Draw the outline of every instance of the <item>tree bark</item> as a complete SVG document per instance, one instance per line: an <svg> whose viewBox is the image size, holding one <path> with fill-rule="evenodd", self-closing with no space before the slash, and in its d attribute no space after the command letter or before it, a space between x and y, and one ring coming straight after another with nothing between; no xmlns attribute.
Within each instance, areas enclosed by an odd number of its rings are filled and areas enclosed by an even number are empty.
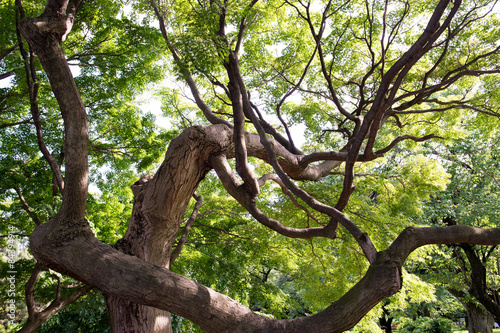
<svg viewBox="0 0 500 333"><path fill-rule="evenodd" d="M500 238L500 229L482 229L460 226L453 226L442 228L410 228L403 232L387 251L379 252L375 261L368 270L364 278L340 299L324 310L313 316L289 320L278 320L257 315L232 299L165 269L169 256L163 255L169 253L180 223L180 217L197 184L210 169L211 155L230 154L233 147L231 130L223 124L210 127L195 127L187 130L171 144L166 155L165 162L152 179L142 184L136 184L136 204L130 227L124 241L120 242L119 251L98 241L88 227L79 229L78 237L61 239L60 227L55 219L36 228L31 237L32 251L37 259L99 289L109 297L122 298L134 303L169 311L193 321L209 332L342 332L352 327L374 306L384 298L397 292L401 286L400 268L407 255L416 248L431 243L456 243L466 241L479 244L497 243ZM133 244L127 242L135 227L138 237ZM147 252L155 247L159 247L158 252ZM162 265L154 265L153 261Z"/></svg>
<svg viewBox="0 0 500 333"><path fill-rule="evenodd" d="M484 307L497 321L500 317L500 305L497 300L493 291L487 287L487 272L485 266L473 248L473 247L468 244L460 244L460 246L465 253L470 264L470 278L471 276L469 293L476 298Z"/></svg>
<svg viewBox="0 0 500 333"><path fill-rule="evenodd" d="M487 311L470 302L465 302L463 303L466 308L468 319L468 333L491 333L493 328L494 323L493 316Z"/></svg>
<svg viewBox="0 0 500 333"><path fill-rule="evenodd" d="M172 142L167 152L163 163L152 179L142 178L131 187L135 196L132 215L126 235L115 245L119 250L162 268L169 268L172 248L181 224L183 215L190 199L199 183L210 169L208 162L209 158L213 153L217 153L222 147L221 143L216 142L218 138L227 139L224 135L220 135L223 131L193 127L186 131ZM110 320L113 332L171 332L171 321L169 312L133 303L107 294L106 299L110 314ZM207 141L206 131L210 137Z"/></svg>
<svg viewBox="0 0 500 333"><path fill-rule="evenodd" d="M84 220L88 186L88 154L87 150L88 140L88 122L85 108L65 57L60 45L62 39L69 29L66 17L46 17L42 16L38 18L23 18L19 25L19 29L37 55L50 81L52 90L59 104L64 122L65 132L65 181L62 206L59 212L63 217L60 222L71 224ZM66 7L68 1L58 1L60 5ZM48 1L52 3L56 1Z"/></svg>

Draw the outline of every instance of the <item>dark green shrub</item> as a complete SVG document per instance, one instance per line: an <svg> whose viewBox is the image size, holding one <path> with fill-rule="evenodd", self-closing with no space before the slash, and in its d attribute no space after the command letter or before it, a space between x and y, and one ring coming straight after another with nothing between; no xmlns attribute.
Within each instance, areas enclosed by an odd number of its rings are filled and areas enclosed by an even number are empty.
<svg viewBox="0 0 500 333"><path fill-rule="evenodd" d="M398 330L399 333L448 333L452 332L452 321L449 319L441 317L437 318L424 317L420 317L412 321L411 319L406 320L399 325Z"/></svg>

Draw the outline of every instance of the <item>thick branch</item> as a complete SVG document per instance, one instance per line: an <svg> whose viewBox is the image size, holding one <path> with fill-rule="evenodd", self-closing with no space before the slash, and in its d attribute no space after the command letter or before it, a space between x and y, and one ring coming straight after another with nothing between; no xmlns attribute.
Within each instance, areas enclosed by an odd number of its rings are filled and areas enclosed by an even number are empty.
<svg viewBox="0 0 500 333"><path fill-rule="evenodd" d="M63 267L79 280L92 282L93 286L107 294L125 298L135 303L142 304L173 312L196 323L207 332L227 333L246 332L297 332L302 331L325 332L342 332L351 327L380 300L398 290L399 286L397 268L393 266L378 265L349 293L324 311L317 315L293 320L278 320L258 315L230 298L214 291L187 278L132 256L121 253L91 237L80 237L65 245L65 252L43 246L43 252L36 238L32 245L36 252L53 265ZM36 237L44 238L45 231L37 228ZM74 257L79 253L86 253L85 257L78 255L78 261Z"/></svg>
<svg viewBox="0 0 500 333"><path fill-rule="evenodd" d="M345 227L357 241L370 263L374 262L377 251L367 234L361 231L358 226L353 223L350 219L339 210L333 207L320 203L307 193L294 184L283 170L278 162L276 154L271 144L257 118L251 109L250 111L250 118L257 130L259 134L261 144L263 145L269 159L269 163L272 165L277 174L289 190L304 201L308 206L330 217L332 221L325 228L330 235L334 236L334 231L338 223Z"/></svg>
<svg viewBox="0 0 500 333"><path fill-rule="evenodd" d="M373 154L373 149L378 132L383 122L385 110L389 108L394 99L395 94L398 90L404 77L412 67L426 52L430 50L434 41L443 33L453 17L461 2L457 1L454 5L453 9L447 17L442 27L440 21L450 1L448 0L441 0L436 7L423 33L411 47L391 67L384 75L383 77L372 105L369 111L365 116L359 131L353 141L349 151L345 166L345 173L343 189L336 206L337 209L342 210L347 204L351 195L354 190L353 184L354 180L354 166L359 156L360 150L367 137L368 139L365 148L365 155L370 156Z"/></svg>
<svg viewBox="0 0 500 333"><path fill-rule="evenodd" d="M244 181L243 186L253 197L257 196L259 192L259 187L256 178L247 162L247 148L245 132L245 117L252 109L251 105L248 99L246 88L240 75L240 71L237 56L235 53L230 53L228 62L225 64L228 74L230 80L229 85L229 90L232 104L234 123L234 128L233 137L235 148L236 169L238 173Z"/></svg>
<svg viewBox="0 0 500 333"><path fill-rule="evenodd" d="M481 229L463 226L406 229L389 248L378 256L367 272L364 278L345 295L326 309L313 316L290 320L278 320L257 315L235 301L187 278L139 259L133 256L123 254L100 242L91 235L77 238L65 245L65 251L39 242L48 235L55 222L51 222L43 228L37 228L32 236L32 248L40 259L64 270L80 280L90 282L97 288L108 294L122 297L134 302L167 310L189 319L198 324L208 332L327 332L343 332L351 327L376 304L384 298L397 292L401 286L400 267L410 252L418 247L428 244L448 244L460 242L470 242L476 244L496 244L500 242L500 229ZM80 253L87 254L81 257Z"/></svg>
<svg viewBox="0 0 500 333"><path fill-rule="evenodd" d="M444 227L426 227L422 228L414 227L410 227L404 230L391 245L387 251L402 264L410 253L419 247L431 244L444 244L467 243L481 245L494 245L500 243L500 228L484 229L461 225L455 225Z"/></svg>
<svg viewBox="0 0 500 333"><path fill-rule="evenodd" d="M43 17L32 19L26 18L22 19L19 25L19 29L38 57L49 79L52 90L58 102L64 122L65 132L65 155L66 159L65 170L65 183L63 193L63 200L60 213L70 221L84 221L88 184L88 162L87 158L88 128L86 111L63 52L60 45L61 38L68 32L66 17ZM67 5L66 0L59 3L55 1L50 1L51 7L48 12L61 12ZM59 10L53 6L60 6Z"/></svg>

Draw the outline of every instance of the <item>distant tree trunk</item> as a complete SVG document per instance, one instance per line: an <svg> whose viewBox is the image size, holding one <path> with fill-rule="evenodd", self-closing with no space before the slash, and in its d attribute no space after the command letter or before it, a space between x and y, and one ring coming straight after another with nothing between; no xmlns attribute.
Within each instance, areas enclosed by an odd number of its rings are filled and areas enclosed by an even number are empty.
<svg viewBox="0 0 500 333"><path fill-rule="evenodd" d="M463 302L466 308L468 319L468 333L492 333L492 329L494 324L493 316L487 311L470 302Z"/></svg>
<svg viewBox="0 0 500 333"><path fill-rule="evenodd" d="M470 264L470 274L471 280L469 292L482 304L487 311L489 311L495 320L499 320L500 316L500 304L498 298L498 293L488 287L486 278L487 274L485 264L470 244L460 244L460 246L465 253Z"/></svg>
<svg viewBox="0 0 500 333"><path fill-rule="evenodd" d="M384 314L380 319L379 317L379 322L382 330L386 333L392 333L392 324L393 318L391 317L386 317Z"/></svg>
<svg viewBox="0 0 500 333"><path fill-rule="evenodd" d="M383 312L381 317L379 319L379 323L381 327L382 330L386 333L392 333L392 326L393 318L391 317L389 312L385 306L382 307Z"/></svg>

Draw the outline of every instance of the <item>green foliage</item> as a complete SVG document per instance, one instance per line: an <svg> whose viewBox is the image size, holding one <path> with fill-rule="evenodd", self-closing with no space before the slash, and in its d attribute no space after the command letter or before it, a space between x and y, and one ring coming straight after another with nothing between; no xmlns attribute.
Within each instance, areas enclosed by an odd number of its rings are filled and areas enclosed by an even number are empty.
<svg viewBox="0 0 500 333"><path fill-rule="evenodd" d="M424 281L416 275L408 273L406 270L403 270L402 278L404 283L402 289L395 295L389 298L388 302L385 306L389 311L392 314L396 313L402 309L404 309L410 305L408 304L415 304L432 303L437 301L435 286Z"/></svg>
<svg viewBox="0 0 500 333"><path fill-rule="evenodd" d="M367 313L355 327L351 331L357 333L363 333L367 332L374 333L383 333L384 331L380 328L378 324L378 320L382 314L381 306L378 305Z"/></svg>
<svg viewBox="0 0 500 333"><path fill-rule="evenodd" d="M444 166L450 175L450 182L445 191L434 194L424 206L424 214L414 218L418 224L445 226L443 225L461 224L479 227L498 227L499 202L498 189L498 130L491 127L486 131L479 131L474 127L461 140L454 140L450 146L442 146L434 145L431 149ZM430 246L413 253L407 262L406 268L426 281L453 291L459 296L462 302L478 304L470 292L470 282L471 266L466 256L458 246ZM485 292L489 293L499 287L497 262L499 253L494 247L484 246L473 246L472 250L482 263L486 271ZM441 304L451 305L450 300Z"/></svg>
<svg viewBox="0 0 500 333"><path fill-rule="evenodd" d="M111 332L109 325L108 313L104 299L101 293L91 292L80 298L76 301L60 310L57 314L53 316L38 329L37 332L44 333L58 332L65 333L81 332L84 333L102 333Z"/></svg>
<svg viewBox="0 0 500 333"><path fill-rule="evenodd" d="M398 332L409 333L448 333L452 331L452 321L449 319L440 317L435 319L427 317L420 317L415 320L407 320L402 323L398 328Z"/></svg>

